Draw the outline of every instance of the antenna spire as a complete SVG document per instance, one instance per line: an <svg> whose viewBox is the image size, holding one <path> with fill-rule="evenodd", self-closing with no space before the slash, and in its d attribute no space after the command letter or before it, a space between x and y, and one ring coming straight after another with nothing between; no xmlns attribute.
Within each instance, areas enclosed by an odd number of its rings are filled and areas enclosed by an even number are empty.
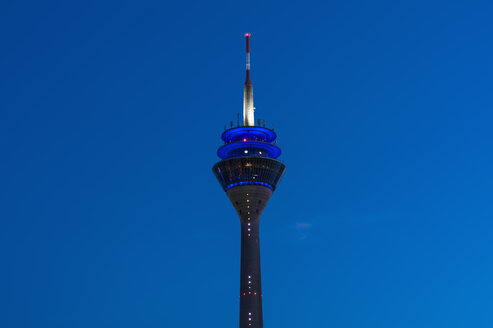
<svg viewBox="0 0 493 328"><path fill-rule="evenodd" d="M255 126L254 116L253 95L253 89L252 84L250 78L250 39L251 33L245 33L246 43L246 78L244 88L244 97L243 116L244 126Z"/></svg>
<svg viewBox="0 0 493 328"><path fill-rule="evenodd" d="M245 33L246 43L246 79L245 84L251 84L250 77L250 38L251 34L249 33Z"/></svg>

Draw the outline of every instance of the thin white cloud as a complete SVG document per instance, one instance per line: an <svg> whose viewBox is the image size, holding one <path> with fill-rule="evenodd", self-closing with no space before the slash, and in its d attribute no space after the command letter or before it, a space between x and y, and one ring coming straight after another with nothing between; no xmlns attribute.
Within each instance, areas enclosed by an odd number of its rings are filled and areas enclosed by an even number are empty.
<svg viewBox="0 0 493 328"><path fill-rule="evenodd" d="M307 229L311 228L312 224L308 222L298 222L300 223L296 223L296 229Z"/></svg>

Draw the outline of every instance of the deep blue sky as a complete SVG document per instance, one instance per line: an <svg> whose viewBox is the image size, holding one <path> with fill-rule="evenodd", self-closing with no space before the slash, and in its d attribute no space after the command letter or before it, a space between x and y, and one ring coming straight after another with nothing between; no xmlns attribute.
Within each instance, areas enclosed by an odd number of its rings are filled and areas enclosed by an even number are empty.
<svg viewBox="0 0 493 328"><path fill-rule="evenodd" d="M12 1L0 4L0 327L235 327L238 323L240 227L238 217L211 172L223 127L241 111L244 76L244 32L252 32L252 77L257 115L276 127L287 171L262 218L261 237L265 327L337 327L352 328L493 327L492 164L493 3L489 2L439 1L202 2Z"/></svg>

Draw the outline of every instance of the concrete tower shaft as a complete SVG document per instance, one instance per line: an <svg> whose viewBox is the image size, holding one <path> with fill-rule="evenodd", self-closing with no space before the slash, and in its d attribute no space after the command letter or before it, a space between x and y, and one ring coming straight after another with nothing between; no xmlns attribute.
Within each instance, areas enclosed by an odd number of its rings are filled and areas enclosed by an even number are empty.
<svg viewBox="0 0 493 328"><path fill-rule="evenodd" d="M227 192L228 197L238 213L241 223L241 258L240 281L240 319L239 317L240 328L263 327L262 299L260 257L259 229L260 217L273 192L270 188L264 186L254 185L247 185L229 189Z"/></svg>

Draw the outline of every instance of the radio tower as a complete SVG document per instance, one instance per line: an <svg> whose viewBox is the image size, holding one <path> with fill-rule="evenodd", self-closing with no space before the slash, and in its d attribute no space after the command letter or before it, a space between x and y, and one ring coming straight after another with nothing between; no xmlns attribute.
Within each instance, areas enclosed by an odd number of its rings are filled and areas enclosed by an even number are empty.
<svg viewBox="0 0 493 328"><path fill-rule="evenodd" d="M222 160L214 165L213 171L236 210L239 216L241 225L241 259L240 282L240 328L263 328L259 236L259 223L262 212L270 198L285 170L285 165L276 159L280 156L281 150L274 142L277 134L272 130L260 125L260 119L255 126L253 99L253 90L250 78L250 34L246 33L246 79L244 89L243 125L226 130L221 137L225 144L218 149L217 154Z"/></svg>

